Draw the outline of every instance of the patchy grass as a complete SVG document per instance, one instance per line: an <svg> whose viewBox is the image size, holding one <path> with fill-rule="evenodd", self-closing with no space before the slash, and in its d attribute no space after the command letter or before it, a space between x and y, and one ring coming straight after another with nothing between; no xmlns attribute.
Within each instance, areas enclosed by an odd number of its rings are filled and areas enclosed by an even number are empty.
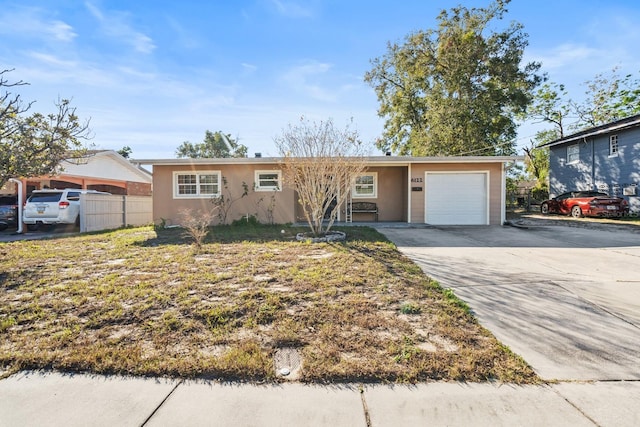
<svg viewBox="0 0 640 427"><path fill-rule="evenodd" d="M214 228L209 239L198 248L189 245L181 230L158 230L148 227L63 238L0 244L0 365L9 370L44 368L85 372L278 381L273 356L279 348L294 348L303 359L298 379L307 382L370 381L414 382L432 380L499 381L525 383L540 381L526 363L479 326L464 303L430 279L381 235L371 228L347 227L348 241L338 244L306 244L292 240L299 228L248 225L240 227L224 226Z"/></svg>

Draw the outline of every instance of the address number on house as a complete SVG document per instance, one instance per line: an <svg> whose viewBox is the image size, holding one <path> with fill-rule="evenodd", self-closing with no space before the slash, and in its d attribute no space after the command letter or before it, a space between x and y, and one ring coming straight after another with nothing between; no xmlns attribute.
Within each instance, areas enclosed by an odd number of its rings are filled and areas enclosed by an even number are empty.
<svg viewBox="0 0 640 427"><path fill-rule="evenodd" d="M423 178L419 177L414 177L416 178L411 178L411 182L414 183L421 183L423 182Z"/></svg>

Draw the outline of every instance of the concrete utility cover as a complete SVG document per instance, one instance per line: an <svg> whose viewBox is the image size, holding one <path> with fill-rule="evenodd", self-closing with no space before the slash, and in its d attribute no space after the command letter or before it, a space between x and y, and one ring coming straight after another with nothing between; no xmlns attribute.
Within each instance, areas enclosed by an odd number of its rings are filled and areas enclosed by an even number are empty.
<svg viewBox="0 0 640 427"><path fill-rule="evenodd" d="M274 363L277 376L290 380L295 380L299 379L301 367L302 367L302 359L300 354L296 348L279 348L274 355Z"/></svg>
<svg viewBox="0 0 640 427"><path fill-rule="evenodd" d="M421 229L385 228L379 229L428 274L468 303L483 326L487 327L496 337L525 359L543 379L574 380L640 380L640 234L627 231L595 230L563 226L537 226L526 229L493 226L489 227L452 226Z"/></svg>

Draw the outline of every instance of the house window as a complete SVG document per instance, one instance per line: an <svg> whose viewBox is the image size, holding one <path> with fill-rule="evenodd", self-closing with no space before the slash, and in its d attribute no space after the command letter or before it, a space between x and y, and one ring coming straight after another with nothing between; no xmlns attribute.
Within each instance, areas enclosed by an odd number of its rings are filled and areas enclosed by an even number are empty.
<svg viewBox="0 0 640 427"><path fill-rule="evenodd" d="M356 177L355 182L352 189L352 198L377 198L377 173L375 172L360 175Z"/></svg>
<svg viewBox="0 0 640 427"><path fill-rule="evenodd" d="M273 171L255 171L255 191L280 191L282 187L281 183L282 181L282 176L281 171L277 170Z"/></svg>
<svg viewBox="0 0 640 427"><path fill-rule="evenodd" d="M174 172L173 178L174 182L174 198L195 198L216 197L220 195L220 188L221 176L219 171L199 171L190 173L178 172Z"/></svg>
<svg viewBox="0 0 640 427"><path fill-rule="evenodd" d="M609 147L609 156L617 156L618 154L618 136L616 135L612 135L610 136Z"/></svg>
<svg viewBox="0 0 640 427"><path fill-rule="evenodd" d="M579 161L579 146L578 144L574 144L567 147L567 164L576 163Z"/></svg>

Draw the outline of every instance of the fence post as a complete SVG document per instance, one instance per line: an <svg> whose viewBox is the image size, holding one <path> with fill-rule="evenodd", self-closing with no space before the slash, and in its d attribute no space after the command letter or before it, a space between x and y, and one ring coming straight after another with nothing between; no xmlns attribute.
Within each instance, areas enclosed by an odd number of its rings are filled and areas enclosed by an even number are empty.
<svg viewBox="0 0 640 427"><path fill-rule="evenodd" d="M86 232L86 217L85 219L86 211L86 202L85 195L81 193L79 198L80 204L79 212L80 224L80 233L82 233Z"/></svg>
<svg viewBox="0 0 640 427"><path fill-rule="evenodd" d="M123 194L122 199L123 218L123 222L122 226L125 227L127 226L128 222L127 214L128 216L127 209L127 196Z"/></svg>

